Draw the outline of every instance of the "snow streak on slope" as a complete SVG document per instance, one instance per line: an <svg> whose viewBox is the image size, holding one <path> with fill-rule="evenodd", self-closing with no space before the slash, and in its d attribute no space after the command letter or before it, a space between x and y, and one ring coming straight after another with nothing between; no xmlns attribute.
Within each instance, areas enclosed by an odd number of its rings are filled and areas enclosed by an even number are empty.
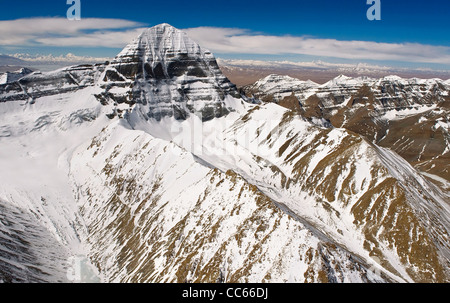
<svg viewBox="0 0 450 303"><path fill-rule="evenodd" d="M88 239L92 259L111 281L150 282L281 282L294 281L348 282L383 281L365 268L355 256L314 233L294 217L287 215L253 185L248 183L233 171L222 172L199 164L194 156L172 143L155 138L143 132L127 129L122 121L105 129L90 142L83 145L77 150L71 164L71 173L78 188L80 209L90 231Z"/></svg>
<svg viewBox="0 0 450 303"><path fill-rule="evenodd" d="M448 217L448 207L442 208L443 194L422 178L410 168L409 176L413 175L420 181L422 190L411 195L408 183L395 178L399 175L390 173L377 150L364 140L343 130L319 128L307 123L291 112L275 105L254 106L247 114L205 123L203 130L205 134L200 147L193 148L175 135L173 140L194 153L208 163L212 163L223 171L232 170L239 174L279 204L284 205L316 228L341 245L369 260L374 256L383 261L385 267L406 280L443 279L446 274L440 262L446 259L448 252L448 223L440 221L442 215L435 215L441 211L444 218ZM427 202L434 204L425 217L432 221L430 230L426 230L417 217L424 215L415 208L414 201L419 204ZM436 250L428 233L441 237L442 251ZM405 163L399 156L391 155L390 161L402 163L395 168L396 173ZM432 192L432 187L437 193L438 197L431 198L422 192Z"/></svg>

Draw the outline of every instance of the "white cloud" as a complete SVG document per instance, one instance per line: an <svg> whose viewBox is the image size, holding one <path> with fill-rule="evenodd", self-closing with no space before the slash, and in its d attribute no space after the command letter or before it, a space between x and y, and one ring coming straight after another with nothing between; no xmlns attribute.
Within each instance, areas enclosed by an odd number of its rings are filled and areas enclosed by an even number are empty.
<svg viewBox="0 0 450 303"><path fill-rule="evenodd" d="M48 38L39 38L35 41L43 45L50 46L57 46L74 47L78 46L85 47L98 47L119 48L123 48L135 38L140 35L145 28L139 28L135 29L131 29L122 31L113 32L109 31L99 31L87 34L83 34L75 36L66 37Z"/></svg>
<svg viewBox="0 0 450 303"><path fill-rule="evenodd" d="M71 53L64 55L55 56L51 55L35 55L19 53L11 55L11 56L25 61L29 63L39 64L50 63L58 64L59 63L78 63L82 62L87 63L98 63L106 61L111 60L111 58L105 57L78 56Z"/></svg>
<svg viewBox="0 0 450 303"><path fill-rule="evenodd" d="M237 29L206 27L199 27L185 30L191 38L195 40L201 45L216 53L257 54L273 55L294 54L360 60L384 60L411 62L450 64L450 47L442 46L427 45L415 43L381 43L369 41L345 41L333 39L325 39L297 36L278 36L257 34L253 34L247 30Z"/></svg>
<svg viewBox="0 0 450 303"><path fill-rule="evenodd" d="M85 18L78 21L70 21L65 18L27 18L12 20L0 21L0 45L5 46L81 46L104 47L122 47L135 37L137 33L141 31L135 27L143 27L142 23L127 20L117 19Z"/></svg>
<svg viewBox="0 0 450 303"><path fill-rule="evenodd" d="M210 49L213 53L226 54L254 54L279 55L294 54L357 60L398 61L420 63L450 64L450 47L429 45L414 43L381 43L370 41L347 41L332 39L324 39L302 36L278 36L255 33L245 29L233 28L202 27L184 29L188 35L204 47ZM96 47L122 48L140 34L143 29L143 24L133 21L118 19L85 18L80 21L70 21L65 18L29 18L6 21L0 21L0 45L4 47L19 46L33 46Z"/></svg>

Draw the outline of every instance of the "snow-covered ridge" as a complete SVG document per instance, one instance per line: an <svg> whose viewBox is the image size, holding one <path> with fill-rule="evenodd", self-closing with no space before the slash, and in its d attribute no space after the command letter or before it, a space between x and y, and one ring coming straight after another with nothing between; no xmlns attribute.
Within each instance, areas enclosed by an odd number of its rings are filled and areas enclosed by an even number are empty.
<svg viewBox="0 0 450 303"><path fill-rule="evenodd" d="M275 102L292 109L311 121L320 120L329 120L328 126L342 127L365 136L370 141L395 150L412 164L417 165L425 172L435 174L444 179L450 180L450 164L448 150L450 142L450 136L444 127L440 129L438 121L448 122L449 113L450 89L449 82L437 78L427 79L412 78L407 79L392 75L381 78L351 77L341 75L323 84L308 88L292 79L285 81L282 76L277 77L272 76L259 80L255 84L243 87L242 90L247 96L256 98L266 102Z"/></svg>
<svg viewBox="0 0 450 303"><path fill-rule="evenodd" d="M336 86L359 86L365 83L369 83L375 81L374 79L367 77L358 77L356 78L350 77L343 75L339 75L333 79L321 85L321 88L330 88Z"/></svg>
<svg viewBox="0 0 450 303"><path fill-rule="evenodd" d="M300 220L288 215L253 185L231 170L225 172L203 164L195 155L169 141L158 139L145 132L127 129L117 124L109 127L89 142L81 146L76 152L71 165L87 224L91 232L88 239L94 262L101 264L108 281L151 282L248 282L256 281L277 282L296 282L317 281L354 282L383 281L380 275L370 271L364 261L339 246L331 245L328 239ZM329 265L335 273L326 277L320 277L319 271L331 256L336 263ZM258 258L248 258L252 251ZM138 189L151 187L151 191ZM208 163L215 165L216 161ZM143 252L143 242L146 248Z"/></svg>
<svg viewBox="0 0 450 303"><path fill-rule="evenodd" d="M1 74L0 75L0 85L16 81L25 76L33 72L30 69L26 68L21 68L21 69L15 72L8 72Z"/></svg>
<svg viewBox="0 0 450 303"><path fill-rule="evenodd" d="M340 75L329 81L320 85L310 81L304 81L294 78L288 76L272 74L255 82L254 84L246 86L249 90L258 90L265 93L271 93L274 89L295 91L302 90L309 90L309 94L324 92L329 91L334 91L339 89L356 90L364 85L374 89L387 85L402 86L409 86L413 89L417 89L421 87L423 91L428 91L437 85L440 85L444 88L443 94L446 93L445 89L448 90L449 81L444 81L438 78L428 79L411 78L407 79L392 75L377 79L363 76L354 78L343 75Z"/></svg>
<svg viewBox="0 0 450 303"><path fill-rule="evenodd" d="M315 118L331 119L340 110L347 108L350 112L344 115L348 117L359 108L365 105L370 109L372 116L382 116L389 110L390 114L383 117L390 117L398 111L407 110L426 111L433 106L440 104L450 97L450 87L447 82L437 78L429 79L422 79L416 78L406 79L395 76L388 76L378 79L366 77L349 77L341 75L321 85L308 81L303 81L286 76L270 75L250 85L243 87L242 90L247 96L271 102L280 103L286 98L295 97L303 110L307 112L306 116L310 119L311 111ZM404 115L400 113L392 119L397 119ZM340 127L344 124L341 122L335 127Z"/></svg>
<svg viewBox="0 0 450 303"><path fill-rule="evenodd" d="M285 75L282 75L272 74L260 80L258 80L255 84L255 86L260 87L264 87L269 90L274 88L275 87L281 87L286 86L290 87L295 86L304 86L309 88L317 86L319 86L320 85L310 80L304 81Z"/></svg>
<svg viewBox="0 0 450 303"><path fill-rule="evenodd" d="M303 98L307 98L314 89L318 88L320 85L310 80L304 81L285 75L272 74L259 80L250 86L244 87L244 91L248 94L258 98L262 93L266 96L272 96L276 102L277 101L289 96L293 93L297 95L301 95Z"/></svg>

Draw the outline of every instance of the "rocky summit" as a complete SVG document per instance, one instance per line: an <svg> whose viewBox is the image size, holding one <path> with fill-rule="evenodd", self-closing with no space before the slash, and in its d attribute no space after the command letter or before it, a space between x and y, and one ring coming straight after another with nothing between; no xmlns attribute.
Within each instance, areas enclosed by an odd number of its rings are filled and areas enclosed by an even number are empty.
<svg viewBox="0 0 450 303"><path fill-rule="evenodd" d="M396 145L380 146L382 135L371 136L335 125L335 118L347 126L354 111L371 111L362 119L369 118L378 126L381 116L392 122L391 115L405 114L398 107L426 106L431 115L447 97L439 83L431 81L410 85L392 77L369 83L340 76L324 86L274 76L243 90L245 97L222 74L212 54L194 42L183 32L166 23L145 30L111 62L70 67L46 73L34 72L0 85L0 282L347 282L449 282L450 241L450 210L447 190L434 183L394 151ZM403 98L403 94L410 91L417 99Z"/></svg>
<svg viewBox="0 0 450 303"><path fill-rule="evenodd" d="M116 86L128 88L125 94L129 96L128 102L135 102L141 105L141 109L147 117L159 120L164 117L173 117L178 120L184 120L191 114L201 115L203 121L211 120L215 117L221 117L225 115L231 110L224 101L228 95L239 97L236 88L221 72L213 55L207 50L203 49L183 32L167 24L162 24L146 30L116 57L107 68L104 80L106 82L113 82ZM122 97L125 92L121 92Z"/></svg>

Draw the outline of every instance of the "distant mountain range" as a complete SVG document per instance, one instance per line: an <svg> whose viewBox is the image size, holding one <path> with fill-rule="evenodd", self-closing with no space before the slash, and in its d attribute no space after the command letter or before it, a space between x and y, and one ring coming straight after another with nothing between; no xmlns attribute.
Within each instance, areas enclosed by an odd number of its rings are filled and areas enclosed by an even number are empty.
<svg viewBox="0 0 450 303"><path fill-rule="evenodd" d="M0 72L12 71L14 70L10 70L6 67L10 66L14 66L13 69L19 67L21 67L27 65L27 64L28 63L23 60L11 56L5 55L1 55L0 53Z"/></svg>
<svg viewBox="0 0 450 303"><path fill-rule="evenodd" d="M251 84L260 79L272 74L287 75L304 81L309 80L322 84L342 74L353 77L368 76L366 77L380 78L394 74L406 78L418 77L423 78L440 78L444 80L450 79L450 71L442 70L413 69L409 68L398 68L366 64L362 63L356 64L339 64L320 61L306 62L277 61L239 60L227 59L218 59L218 63L225 75L234 83L239 86L247 85Z"/></svg>
<svg viewBox="0 0 450 303"><path fill-rule="evenodd" d="M341 74L353 77L365 76L378 78L394 74L406 78L416 77L450 79L450 71L429 70L425 69L397 68L385 66L371 65L362 63L356 64L339 64L320 61L306 62L278 61L241 60L223 59L218 59L217 62L223 73L234 83L239 86L247 85L252 83L271 74L281 74L286 75L303 80L311 80L318 83L324 83ZM69 54L58 56L44 55L17 54L13 56L9 55L0 55L0 73L8 71L11 72L15 71L22 67L26 67L33 70L48 71L73 65L101 63L107 61L111 61L113 58L102 58L79 56Z"/></svg>
<svg viewBox="0 0 450 303"><path fill-rule="evenodd" d="M93 57L77 56L69 53L69 54L60 56L46 55L39 55L17 54L13 56L9 55L0 55L0 72L13 72L23 67L30 68L28 69L43 71L48 71L73 65L86 64L101 63L111 59L107 58L97 58Z"/></svg>

